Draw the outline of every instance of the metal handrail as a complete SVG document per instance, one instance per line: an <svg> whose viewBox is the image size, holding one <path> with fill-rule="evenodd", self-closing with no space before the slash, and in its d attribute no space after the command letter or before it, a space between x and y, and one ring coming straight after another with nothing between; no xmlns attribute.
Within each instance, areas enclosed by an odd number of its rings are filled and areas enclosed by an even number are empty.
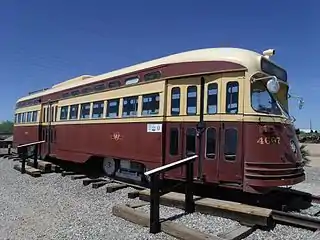
<svg viewBox="0 0 320 240"><path fill-rule="evenodd" d="M195 210L195 205L193 195L193 172L194 172L193 168L195 159L199 156L195 155L190 157L153 169L146 172L144 174L151 177L151 182L150 190L151 188L150 197L150 233L157 233L161 231L160 216L159 212L160 204L160 196L164 194L163 190L160 193L159 179L160 181L160 174L179 167L183 165L187 165L186 171L185 194L185 213L193 213Z"/></svg>

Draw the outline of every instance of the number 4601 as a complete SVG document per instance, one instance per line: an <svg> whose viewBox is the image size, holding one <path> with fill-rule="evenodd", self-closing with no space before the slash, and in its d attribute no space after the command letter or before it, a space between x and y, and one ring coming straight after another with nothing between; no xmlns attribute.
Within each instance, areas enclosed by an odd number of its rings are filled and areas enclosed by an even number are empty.
<svg viewBox="0 0 320 240"><path fill-rule="evenodd" d="M280 144L280 137L260 137L257 141L258 144Z"/></svg>

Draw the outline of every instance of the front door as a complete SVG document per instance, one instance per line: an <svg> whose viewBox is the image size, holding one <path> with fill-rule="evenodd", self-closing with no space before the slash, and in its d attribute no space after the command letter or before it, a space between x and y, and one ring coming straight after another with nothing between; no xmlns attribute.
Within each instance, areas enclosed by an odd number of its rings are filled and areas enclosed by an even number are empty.
<svg viewBox="0 0 320 240"><path fill-rule="evenodd" d="M167 164L178 161L191 156L198 154L198 147L197 128L196 130L197 123L167 123L166 130L167 141L166 142L166 160L165 164ZM180 179L185 177L185 166L168 171L164 176L169 177ZM198 177L198 158L194 163L194 178Z"/></svg>
<svg viewBox="0 0 320 240"><path fill-rule="evenodd" d="M220 148L220 154L218 166L219 171L218 172L218 178L221 183L234 183L241 184L243 175L242 168L242 148L241 150L242 142L242 122L236 122L234 123L230 122L221 123L220 136L221 141Z"/></svg>
<svg viewBox="0 0 320 240"><path fill-rule="evenodd" d="M54 146L53 146L55 131L54 127L51 123L55 120L56 110L55 112L56 106L56 104L50 103L46 104L42 104L41 128L40 136L41 140L44 140L45 142L41 147L41 154L42 158L51 154L52 151Z"/></svg>
<svg viewBox="0 0 320 240"><path fill-rule="evenodd" d="M243 174L242 157L242 128L243 124L242 113L242 109L243 95L241 89L241 84L237 81L232 80L230 81L225 81L223 91L226 95L225 101L222 105L222 109L224 110L225 114L222 118L220 124L219 136L220 142L219 150L218 175L218 179L220 183L230 184L233 185L233 184L238 185L242 183Z"/></svg>

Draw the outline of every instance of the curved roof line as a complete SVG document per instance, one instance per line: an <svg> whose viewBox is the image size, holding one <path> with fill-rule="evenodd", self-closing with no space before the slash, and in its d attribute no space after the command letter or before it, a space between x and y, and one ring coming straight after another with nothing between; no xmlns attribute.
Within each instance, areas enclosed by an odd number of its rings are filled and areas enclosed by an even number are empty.
<svg viewBox="0 0 320 240"><path fill-rule="evenodd" d="M262 55L256 52L249 50L238 48L207 48L203 49L200 49L188 51L167 56L134 65L120 69L96 76L92 76L86 75L74 78L60 83L55 85L47 90L30 95L19 99L18 102L27 100L49 94L65 90L71 88L75 87L114 77L127 74L145 69L154 67L162 65L186 62L216 61L226 61L236 63L241 65L247 68L259 68L259 61Z"/></svg>

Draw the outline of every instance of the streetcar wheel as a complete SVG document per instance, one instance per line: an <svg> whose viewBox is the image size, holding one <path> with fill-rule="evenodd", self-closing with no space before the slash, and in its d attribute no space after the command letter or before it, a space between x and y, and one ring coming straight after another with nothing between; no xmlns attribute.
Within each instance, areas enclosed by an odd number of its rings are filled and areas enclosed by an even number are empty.
<svg viewBox="0 0 320 240"><path fill-rule="evenodd" d="M111 158L104 158L102 165L103 172L108 176L113 176L115 173L116 169L115 160Z"/></svg>

